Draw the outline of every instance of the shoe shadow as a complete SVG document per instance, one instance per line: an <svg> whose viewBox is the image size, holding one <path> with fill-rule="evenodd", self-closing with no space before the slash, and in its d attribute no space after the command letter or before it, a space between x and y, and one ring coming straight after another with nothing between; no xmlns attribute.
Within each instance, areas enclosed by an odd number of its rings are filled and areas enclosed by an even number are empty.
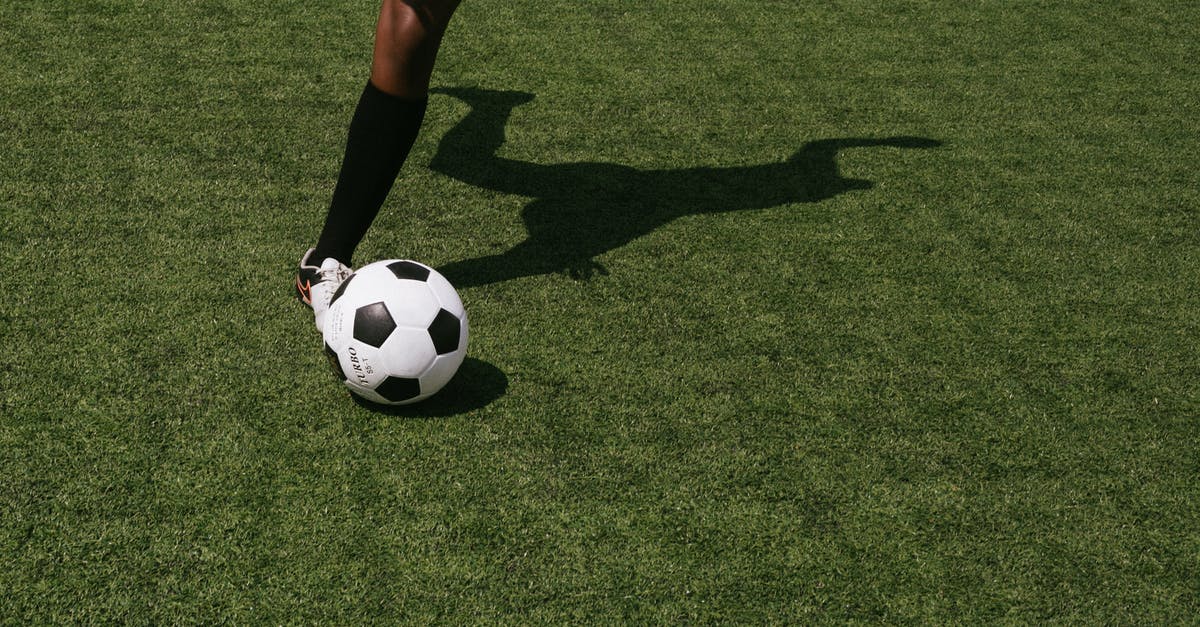
<svg viewBox="0 0 1200 627"><path fill-rule="evenodd" d="M505 127L514 108L535 98L530 93L469 88L437 88L431 92L456 98L471 106L468 114L443 136L429 168L466 183L494 191L531 197L521 216L528 233L527 239L500 253L450 263L438 269L457 287L477 286L540 274L564 273L580 280L608 272L594 259L682 216L766 208L795 203L815 203L848 191L871 189L871 181L841 177L836 161L839 150L874 147L931 148L942 145L938 140L911 136L824 139L807 142L786 161L749 166L643 170L619 164L595 162L540 164L504 158L497 154L505 140Z"/></svg>
<svg viewBox="0 0 1200 627"><path fill-rule="evenodd" d="M419 418L435 418L455 416L483 408L503 396L507 390L508 378L499 368L487 362L467 356L455 375L442 390L426 400L410 405L385 405L372 402L353 394L349 394L356 404L377 413L393 416Z"/></svg>

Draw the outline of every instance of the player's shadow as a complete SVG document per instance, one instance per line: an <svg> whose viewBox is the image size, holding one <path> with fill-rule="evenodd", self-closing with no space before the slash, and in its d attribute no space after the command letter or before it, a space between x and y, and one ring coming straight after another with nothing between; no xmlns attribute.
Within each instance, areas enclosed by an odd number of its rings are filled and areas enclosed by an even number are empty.
<svg viewBox="0 0 1200 627"><path fill-rule="evenodd" d="M439 269L456 286L463 287L493 283L525 276L564 272L579 279L606 272L594 259L682 216L774 207L785 204L818 202L850 190L871 189L871 181L841 177L835 158L840 150L867 147L928 148L942 145L938 140L909 136L825 139L808 142L787 160L762 165L644 170L613 163L540 164L506 158L496 154L505 141L505 126L514 108L533 99L530 93L469 88L438 88L433 93L453 96L471 106L465 117L444 135L430 163L431 169L461 181L491 190L533 198L521 213L529 237L504 252L451 263Z"/></svg>

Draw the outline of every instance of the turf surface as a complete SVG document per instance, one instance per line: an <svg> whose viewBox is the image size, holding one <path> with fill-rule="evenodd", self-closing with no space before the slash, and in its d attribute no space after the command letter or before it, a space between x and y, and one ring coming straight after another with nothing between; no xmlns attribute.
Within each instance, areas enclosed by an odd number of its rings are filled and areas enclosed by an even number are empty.
<svg viewBox="0 0 1200 627"><path fill-rule="evenodd" d="M514 2L467 0L447 36L424 133L357 261L409 256L443 269L458 285L472 320L471 356L447 392L415 410L384 414L354 403L328 374L310 318L288 293L294 264L316 234L369 57L374 8L357 2L4 1L0 15L0 261L6 270L0 313L0 622L679 622L1192 622L1200 612L1200 389L1198 273L1200 10L1190 1L787 2L775 0Z"/></svg>

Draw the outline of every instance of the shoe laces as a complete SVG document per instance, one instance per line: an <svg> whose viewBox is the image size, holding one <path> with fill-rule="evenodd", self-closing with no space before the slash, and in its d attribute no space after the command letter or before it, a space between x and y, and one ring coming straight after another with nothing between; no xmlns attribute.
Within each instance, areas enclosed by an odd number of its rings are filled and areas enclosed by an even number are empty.
<svg viewBox="0 0 1200 627"><path fill-rule="evenodd" d="M318 270L318 274L322 281L329 281L334 285L340 284L343 281L352 273L351 269L331 257L325 259Z"/></svg>
<svg viewBox="0 0 1200 627"><path fill-rule="evenodd" d="M326 258L322 263L317 273L320 278L317 285L322 285L322 289L313 289L314 307L320 309L327 308L331 302L333 294L338 288L352 273L351 269L332 258Z"/></svg>

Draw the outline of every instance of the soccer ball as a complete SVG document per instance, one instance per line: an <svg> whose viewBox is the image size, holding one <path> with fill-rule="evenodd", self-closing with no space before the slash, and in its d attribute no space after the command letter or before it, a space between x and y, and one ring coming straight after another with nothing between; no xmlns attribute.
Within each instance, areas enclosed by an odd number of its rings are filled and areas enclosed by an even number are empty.
<svg viewBox="0 0 1200 627"><path fill-rule="evenodd" d="M323 333L326 354L337 377L356 395L376 403L398 405L413 403L432 396L451 379L464 360L468 339L468 322L461 300L449 281L430 267L410 260L385 260L363 266L347 278L334 293L325 317Z"/></svg>

